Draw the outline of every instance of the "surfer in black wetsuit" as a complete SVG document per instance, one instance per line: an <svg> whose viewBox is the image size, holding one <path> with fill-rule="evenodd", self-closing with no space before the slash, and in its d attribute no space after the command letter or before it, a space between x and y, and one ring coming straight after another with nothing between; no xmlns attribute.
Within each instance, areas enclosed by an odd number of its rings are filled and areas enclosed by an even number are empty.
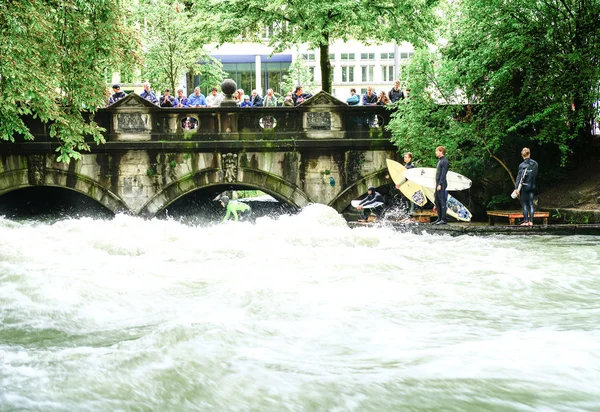
<svg viewBox="0 0 600 412"><path fill-rule="evenodd" d="M438 219L431 224L438 225L446 225L447 223L446 217L447 203L447 173L449 169L449 163L445 155L447 150L442 146L438 146L436 149L436 157L439 159L437 164L436 177L435 205L437 211Z"/></svg>
<svg viewBox="0 0 600 412"><path fill-rule="evenodd" d="M374 186L368 186L368 196L360 202L357 208L361 213L361 218L358 222L366 222L371 212L377 216L377 218L381 218L383 210L383 206L384 200L383 196L378 192L376 192ZM374 207L368 207L377 203L382 203L381 205Z"/></svg>
<svg viewBox="0 0 600 412"><path fill-rule="evenodd" d="M520 198L522 206L523 216L524 217L521 226L533 226L534 208L533 199L534 201L535 182L538 171L538 163L530 158L530 149L526 147L521 150L521 155L524 160L519 166L518 174L516 180L515 192Z"/></svg>

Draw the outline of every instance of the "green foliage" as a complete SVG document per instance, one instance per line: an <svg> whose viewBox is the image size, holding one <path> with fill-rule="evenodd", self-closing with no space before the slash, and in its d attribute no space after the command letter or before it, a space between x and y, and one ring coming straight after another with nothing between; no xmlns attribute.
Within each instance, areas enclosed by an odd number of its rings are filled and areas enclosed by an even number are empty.
<svg viewBox="0 0 600 412"><path fill-rule="evenodd" d="M154 89L159 92L169 87L174 96L176 88L185 71L201 75L201 86L205 89L221 82L224 76L221 63L211 57L209 53L204 49L204 45L210 41L209 34L206 30L206 23L210 16L199 14L188 6L189 2L183 2L175 0L140 0L132 5L135 17L138 22L144 22L141 28L144 50L144 65L142 69L142 76L155 84Z"/></svg>
<svg viewBox="0 0 600 412"><path fill-rule="evenodd" d="M296 86L299 85L303 86L304 92L310 92L314 91L315 83L312 75L309 70L309 69L301 55L299 54L295 60L290 66L288 70L288 74L283 75L283 80L280 85L282 93L286 94L291 91L293 92Z"/></svg>
<svg viewBox="0 0 600 412"><path fill-rule="evenodd" d="M259 190L237 190L237 195L239 199L248 198L258 197L266 195L265 194L265 193Z"/></svg>
<svg viewBox="0 0 600 412"><path fill-rule="evenodd" d="M534 1L526 0L463 0L448 2L442 10L446 25L440 27L439 36L447 40L436 52L420 51L410 64L408 86L411 90L411 98L400 105L398 113L390 126L395 142L401 151L410 150L420 155L431 153L438 144L448 147L453 168L477 174L491 159L509 170L517 165L507 161L503 156L520 160L518 154L522 147L546 148L547 152L560 154L564 164L572 151L586 152L591 143L590 123L596 114L593 105L599 98L600 68L600 23L600 2L561 1L547 0ZM539 156L540 150L534 152L535 157Z"/></svg>
<svg viewBox="0 0 600 412"><path fill-rule="evenodd" d="M80 151L89 150L87 137L97 143L104 142L102 131L95 122L89 120L90 114L106 104L106 91L105 80L106 72L115 67L132 67L135 63L138 46L133 32L123 25L125 14L117 0L90 1L80 0L46 1L42 0L0 2L0 97L0 139L13 141L18 136L28 139L34 139L22 118L29 116L50 123L50 136L59 141L58 160L68 162L71 158L78 159Z"/></svg>
<svg viewBox="0 0 600 412"><path fill-rule="evenodd" d="M279 0L197 0L194 6L218 18L211 20L212 28L205 28L216 35L216 40L221 43L235 40L242 36L250 40L261 41L260 35L268 26L271 34L269 45L279 51L305 42L311 48L319 48L321 56L320 64L322 89L331 93L331 67L329 59L329 43L337 39L345 40L354 39L369 41L408 41L417 47L432 39L434 20L433 9L439 0L373 0L369 1L343 0L321 0L301 1Z"/></svg>

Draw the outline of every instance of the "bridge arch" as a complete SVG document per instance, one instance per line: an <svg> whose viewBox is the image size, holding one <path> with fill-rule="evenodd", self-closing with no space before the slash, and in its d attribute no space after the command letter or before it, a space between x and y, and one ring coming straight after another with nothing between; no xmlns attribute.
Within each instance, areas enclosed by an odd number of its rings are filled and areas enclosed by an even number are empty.
<svg viewBox="0 0 600 412"><path fill-rule="evenodd" d="M379 187L390 182L388 169L386 168L372 173L353 183L343 191L328 204L330 206L340 213L350 204L352 200L356 199L361 195L367 192L369 186Z"/></svg>
<svg viewBox="0 0 600 412"><path fill-rule="evenodd" d="M187 193L212 186L235 185L244 185L258 189L270 195L284 199L293 206L300 208L312 202L308 196L296 186L276 175L259 170L248 168L240 168L238 172L238 180L231 182L223 182L221 169L206 169L185 176L165 187L145 204L139 211L139 215L151 218Z"/></svg>
<svg viewBox="0 0 600 412"><path fill-rule="evenodd" d="M79 174L64 170L51 168L46 168L42 175L35 176L38 180L33 184L30 183L31 178L29 169L7 170L0 174L0 196L15 190L32 187L56 187L75 191L93 199L115 214L129 211L129 208L124 204L120 198L106 187L95 181Z"/></svg>

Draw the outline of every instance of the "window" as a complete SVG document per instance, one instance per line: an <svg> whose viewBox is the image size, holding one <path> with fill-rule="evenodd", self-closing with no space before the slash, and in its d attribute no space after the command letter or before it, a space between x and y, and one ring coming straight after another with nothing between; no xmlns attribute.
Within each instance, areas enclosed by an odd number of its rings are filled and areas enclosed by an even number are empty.
<svg viewBox="0 0 600 412"><path fill-rule="evenodd" d="M366 94L367 92L367 88L361 88L360 93L362 95Z"/></svg>
<svg viewBox="0 0 600 412"><path fill-rule="evenodd" d="M409 57L407 52L401 52L400 55L400 59L408 59L408 57Z"/></svg>
<svg viewBox="0 0 600 412"><path fill-rule="evenodd" d="M361 60L375 60L375 53L361 53Z"/></svg>
<svg viewBox="0 0 600 412"><path fill-rule="evenodd" d="M308 69L309 69L310 77L310 81L313 82L314 82L315 77L314 72L315 74L315 67L313 66L309 66Z"/></svg>
<svg viewBox="0 0 600 412"><path fill-rule="evenodd" d="M255 72L255 63L223 63L223 70L228 73L229 78L233 79L237 84L238 88L242 88L247 92L251 91L255 86L255 80L254 76ZM194 87L200 83L200 76L196 75L194 81Z"/></svg>
<svg viewBox="0 0 600 412"><path fill-rule="evenodd" d="M353 53L341 53L341 60L346 61L351 61L355 60L355 54Z"/></svg>
<svg viewBox="0 0 600 412"><path fill-rule="evenodd" d="M381 66L382 72L382 81L385 82L389 82L393 81L394 75L394 67L395 66L391 65L384 66Z"/></svg>
<svg viewBox="0 0 600 412"><path fill-rule="evenodd" d="M382 61L383 60L393 60L394 58L394 54L393 52L391 53L381 53L380 57Z"/></svg>
<svg viewBox="0 0 600 412"><path fill-rule="evenodd" d="M271 38L271 32L272 28L269 26L265 26L262 30L260 36L262 39L266 40Z"/></svg>
<svg viewBox="0 0 600 412"><path fill-rule="evenodd" d="M374 66L372 65L368 65L370 66L361 66L362 78L362 82L372 82L373 80Z"/></svg>
<svg viewBox="0 0 600 412"><path fill-rule="evenodd" d="M266 89L272 88L276 93L281 93L281 84L284 75L288 74L290 63L288 62L267 62L262 64L263 76L264 81L263 85L263 89L266 94Z"/></svg>
<svg viewBox="0 0 600 412"><path fill-rule="evenodd" d="M335 53L330 53L329 55L329 59L332 61L335 60Z"/></svg>
<svg viewBox="0 0 600 412"><path fill-rule="evenodd" d="M302 54L302 58L307 62L314 62L316 61L315 57L315 53L305 53L307 54Z"/></svg>
<svg viewBox="0 0 600 412"><path fill-rule="evenodd" d="M343 66L341 67L342 71L342 83L350 83L354 82L354 66Z"/></svg>

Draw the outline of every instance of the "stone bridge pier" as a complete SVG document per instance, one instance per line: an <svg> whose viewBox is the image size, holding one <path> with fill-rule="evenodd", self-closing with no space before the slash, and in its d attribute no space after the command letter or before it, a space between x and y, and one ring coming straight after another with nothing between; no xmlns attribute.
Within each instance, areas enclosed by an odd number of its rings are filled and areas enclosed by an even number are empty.
<svg viewBox="0 0 600 412"><path fill-rule="evenodd" d="M91 151L83 153L81 159L68 164L55 161L57 143L49 138L49 126L33 119L25 119L36 140L0 144L0 196L11 191L27 187L48 186L68 188L94 199L115 213L123 212L145 217L153 217L180 198L194 191L219 186L242 187L258 189L299 208L311 203L327 204L341 212L354 199L365 193L369 185L377 187L390 182L386 166L386 158L396 158L396 149L390 142L385 126L389 120L389 112L380 107L350 107L322 91L298 107L250 108L229 107L169 109L157 107L134 94L105 109L98 110L93 119L106 129L104 145L91 144Z"/></svg>

